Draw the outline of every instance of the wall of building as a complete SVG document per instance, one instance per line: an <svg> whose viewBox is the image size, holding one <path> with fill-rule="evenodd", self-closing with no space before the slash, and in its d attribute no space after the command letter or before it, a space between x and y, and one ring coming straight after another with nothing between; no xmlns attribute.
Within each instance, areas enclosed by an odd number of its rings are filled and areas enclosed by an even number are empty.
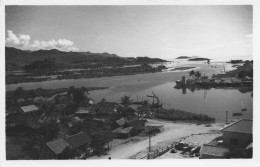
<svg viewBox="0 0 260 167"><path fill-rule="evenodd" d="M242 147L245 147L252 142L252 134L239 133L231 132L223 132L223 134L224 144L229 145L234 145Z"/></svg>

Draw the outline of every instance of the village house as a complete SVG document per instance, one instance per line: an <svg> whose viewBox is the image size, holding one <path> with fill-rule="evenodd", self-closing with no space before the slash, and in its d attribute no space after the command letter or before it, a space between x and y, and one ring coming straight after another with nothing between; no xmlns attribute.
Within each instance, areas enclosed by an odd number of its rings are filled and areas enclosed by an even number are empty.
<svg viewBox="0 0 260 167"><path fill-rule="evenodd" d="M230 146L243 147L243 148L247 146L251 143L252 143L253 138L252 137L252 127L253 121L248 119L242 119L225 127L221 130L223 134L223 144L226 145Z"/></svg>
<svg viewBox="0 0 260 167"><path fill-rule="evenodd" d="M66 104L70 103L73 99L72 95L70 94L72 93L65 92L57 94L54 99L55 99L55 103L62 104Z"/></svg>
<svg viewBox="0 0 260 167"><path fill-rule="evenodd" d="M97 105L99 105L99 109L97 110L97 114L100 116L106 116L116 114L118 114L118 109L119 107L117 103L111 102L102 102Z"/></svg>
<svg viewBox="0 0 260 167"><path fill-rule="evenodd" d="M41 159L60 159L67 158L66 155L66 153L70 151L69 149L69 145L64 139L60 138L53 141L47 142L45 147L43 149L40 154Z"/></svg>
<svg viewBox="0 0 260 167"><path fill-rule="evenodd" d="M39 108L34 105L30 105L28 106L24 106L19 109L27 116L34 116L38 114L40 114L40 112Z"/></svg>
<svg viewBox="0 0 260 167"><path fill-rule="evenodd" d="M226 153L227 154L229 152L229 148L228 148L224 146L219 146L208 144L204 144L201 149L200 151L200 155L201 153L200 159L220 159L224 157Z"/></svg>
<svg viewBox="0 0 260 167"><path fill-rule="evenodd" d="M64 139L69 145L72 150L77 150L81 152L86 152L84 151L89 150L90 145L91 141L91 139L88 135L83 132L82 132L75 134L64 138Z"/></svg>
<svg viewBox="0 0 260 167"><path fill-rule="evenodd" d="M33 100L33 102L37 104L41 104L44 103L46 99L44 97L40 96L39 97L35 97Z"/></svg>
<svg viewBox="0 0 260 167"><path fill-rule="evenodd" d="M117 135L117 138L129 138L134 134L134 130L133 127L129 127L125 128L123 127L119 127L115 129L111 132Z"/></svg>
<svg viewBox="0 0 260 167"><path fill-rule="evenodd" d="M96 111L97 107L98 106L94 105L94 100L90 98L84 98L80 103L76 112L75 111L75 115L79 116L83 118L88 118L88 117L92 118L96 115Z"/></svg>

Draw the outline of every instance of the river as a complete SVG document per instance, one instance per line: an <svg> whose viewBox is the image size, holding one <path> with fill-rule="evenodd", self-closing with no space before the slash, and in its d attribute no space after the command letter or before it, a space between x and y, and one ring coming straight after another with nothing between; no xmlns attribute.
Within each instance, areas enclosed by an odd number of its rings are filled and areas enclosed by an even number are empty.
<svg viewBox="0 0 260 167"><path fill-rule="evenodd" d="M134 100L148 100L153 101L146 96L152 94L152 90L162 101L164 108L174 108L195 113L205 114L215 118L217 122L221 122L225 121L225 111L228 111L229 119L234 119L247 118L252 119L253 111L253 99L251 95L251 92L243 93L236 89L221 89L199 90L193 91L187 90L185 95L182 90L174 89L175 81L179 79L184 75L187 77L190 70L180 71L172 71L168 70L164 72L142 74L123 76L119 76L96 78L77 79L77 80L72 79L68 80L56 80L40 82L24 83L6 85L6 91L14 90L18 87L23 87L23 89L35 89L39 88L50 89L60 88L73 86L78 87L109 87L109 89L102 90L90 91L89 96L94 99L95 102L99 102L103 98L109 101L119 102L121 97L125 95L130 96ZM224 68L226 71L234 69L228 64L221 62L211 63L210 65L200 62L189 62L182 60L168 63L164 64L169 68L182 67L198 67L194 70L199 70L204 75L210 75L223 72ZM241 112L242 116L232 118L232 113L234 113ZM247 111L240 111L246 107Z"/></svg>

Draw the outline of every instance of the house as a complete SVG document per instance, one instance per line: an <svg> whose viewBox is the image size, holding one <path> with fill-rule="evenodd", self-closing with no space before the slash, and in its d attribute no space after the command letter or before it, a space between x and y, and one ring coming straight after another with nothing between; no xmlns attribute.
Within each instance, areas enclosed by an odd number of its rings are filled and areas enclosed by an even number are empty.
<svg viewBox="0 0 260 167"><path fill-rule="evenodd" d="M90 98L85 98L80 102L79 106L82 107L88 107L94 104L94 100Z"/></svg>
<svg viewBox="0 0 260 167"><path fill-rule="evenodd" d="M47 105L51 105L55 104L55 97L58 95L56 94L46 99L45 102Z"/></svg>
<svg viewBox="0 0 260 167"><path fill-rule="evenodd" d="M39 114L39 108L34 105L27 105L29 106L24 106L20 108L23 113L27 116L33 116L37 114Z"/></svg>
<svg viewBox="0 0 260 167"><path fill-rule="evenodd" d="M81 150L83 151L89 148L91 142L91 138L83 132L80 132L80 133L69 136L64 138L64 139L69 145L71 149L77 150Z"/></svg>
<svg viewBox="0 0 260 167"><path fill-rule="evenodd" d="M201 154L200 159L217 159L224 158L225 154L229 152L229 148L222 146L217 146L209 144L205 144L201 147L200 154Z"/></svg>
<svg viewBox="0 0 260 167"><path fill-rule="evenodd" d="M64 139L60 138L53 141L47 142L45 147L44 148L41 152L40 155L41 159L60 159L67 158L65 153L69 151L69 145Z"/></svg>
<svg viewBox="0 0 260 167"><path fill-rule="evenodd" d="M35 97L33 100L35 103L40 104L44 102L45 102L46 99L44 97L38 96L40 97Z"/></svg>
<svg viewBox="0 0 260 167"><path fill-rule="evenodd" d="M128 122L126 118L122 118L120 119L119 119L115 121L117 124L117 125L122 126L123 126Z"/></svg>
<svg viewBox="0 0 260 167"><path fill-rule="evenodd" d="M92 117L92 118L96 115L96 111L92 108L90 107L91 108L79 107L75 113L75 115L76 115L83 118Z"/></svg>
<svg viewBox="0 0 260 167"><path fill-rule="evenodd" d="M102 115L106 115L117 114L118 112L118 107L119 107L117 103L109 102L102 102L100 103L99 104L99 108L97 112L97 114Z"/></svg>
<svg viewBox="0 0 260 167"><path fill-rule="evenodd" d="M147 124L146 126L145 124L145 130L146 132L151 131L158 131L159 132L164 130L164 126L162 125L151 124Z"/></svg>
<svg viewBox="0 0 260 167"><path fill-rule="evenodd" d="M55 95L55 99L54 97L56 103L61 104L67 104L71 102L72 100L72 95L70 93L64 92L63 93L59 93L56 97Z"/></svg>
<svg viewBox="0 0 260 167"><path fill-rule="evenodd" d="M134 120L129 120L129 123L128 124L135 129L136 132L140 132L145 130L145 121L137 119L132 119Z"/></svg>
<svg viewBox="0 0 260 167"><path fill-rule="evenodd" d="M245 147L252 143L253 138L252 137L252 127L253 121L248 119L242 119L225 127L221 130L223 134L223 144L225 145L234 146Z"/></svg>
<svg viewBox="0 0 260 167"><path fill-rule="evenodd" d="M129 138L134 131L132 130L134 130L133 127L129 127L125 128L123 127L119 127L115 129L111 132L115 134L116 134L118 138Z"/></svg>

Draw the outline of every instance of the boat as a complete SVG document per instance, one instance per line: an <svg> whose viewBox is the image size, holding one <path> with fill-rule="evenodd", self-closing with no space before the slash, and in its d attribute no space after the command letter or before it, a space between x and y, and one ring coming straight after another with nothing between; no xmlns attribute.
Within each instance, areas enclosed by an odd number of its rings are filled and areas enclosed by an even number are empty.
<svg viewBox="0 0 260 167"><path fill-rule="evenodd" d="M242 111L247 111L247 108L243 108L243 109L240 110Z"/></svg>
<svg viewBox="0 0 260 167"><path fill-rule="evenodd" d="M233 116L241 116L243 114L241 113L233 113Z"/></svg>

